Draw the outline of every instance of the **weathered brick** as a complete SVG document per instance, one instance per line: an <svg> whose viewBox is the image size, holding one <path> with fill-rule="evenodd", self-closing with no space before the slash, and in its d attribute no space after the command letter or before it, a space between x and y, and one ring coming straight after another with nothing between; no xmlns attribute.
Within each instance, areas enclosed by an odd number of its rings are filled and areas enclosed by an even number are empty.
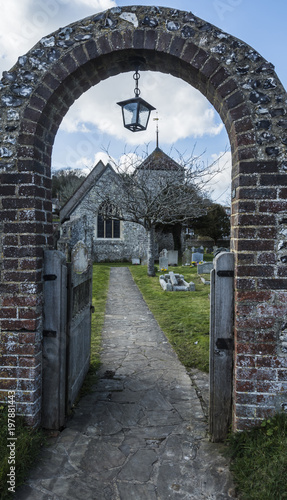
<svg viewBox="0 0 287 500"><path fill-rule="evenodd" d="M258 256L258 264L276 264L276 256L273 252L269 252L267 253L263 253Z"/></svg>
<svg viewBox="0 0 287 500"><path fill-rule="evenodd" d="M248 264L250 265L255 264L255 260L256 256L252 253L239 253L237 256L237 261L238 265L244 264ZM252 227L251 230L252 234L254 234L253 231ZM250 228L246 228L248 232L249 229ZM244 232L244 227L243 230ZM251 235L250 237L252 237Z"/></svg>
<svg viewBox="0 0 287 500"><path fill-rule="evenodd" d="M238 278L235 282L235 286L237 290L255 290L256 288L256 283L254 279L250 279Z"/></svg>
<svg viewBox="0 0 287 500"><path fill-rule="evenodd" d="M278 377L278 381L286 382L287 378L287 370L285 369L286 370L280 369L282 370L277 370Z"/></svg>
<svg viewBox="0 0 287 500"><path fill-rule="evenodd" d="M287 175L285 174L280 175L278 174L262 174L260 180L261 185L272 186L286 186L287 184Z"/></svg>
<svg viewBox="0 0 287 500"><path fill-rule="evenodd" d="M244 226L259 226L257 227L266 226L275 226L276 224L276 219L274 215L272 214L268 215L258 214L260 215L252 214L239 214L238 219L238 224Z"/></svg>
<svg viewBox="0 0 287 500"><path fill-rule="evenodd" d="M249 188L245 187L240 187L239 186L237 195L241 198L244 199L257 199L261 200L268 199L276 199L277 195L277 192L275 188L271 187L264 187L266 188L260 187Z"/></svg>
<svg viewBox="0 0 287 500"><path fill-rule="evenodd" d="M140 48L144 46L145 33L144 29L138 29L140 30L136 30L133 35L133 45L135 49Z"/></svg>
<svg viewBox="0 0 287 500"><path fill-rule="evenodd" d="M17 364L18 358L15 356L0 356L0 367L6 367L13 366L17 366Z"/></svg>
<svg viewBox="0 0 287 500"><path fill-rule="evenodd" d="M221 66L211 77L210 80L209 80L212 85L216 88L223 84L224 81L229 79L230 75L228 71L225 67Z"/></svg>
<svg viewBox="0 0 287 500"><path fill-rule="evenodd" d="M235 384L235 390L238 392L253 392L256 390L257 386L256 381L244 380L243 381L241 380L236 379Z"/></svg>
<svg viewBox="0 0 287 500"><path fill-rule="evenodd" d="M276 214L280 212L287 212L287 201L261 201L259 204L259 212L263 212L274 213Z"/></svg>
<svg viewBox="0 0 287 500"><path fill-rule="evenodd" d="M255 355L259 353L259 354L272 355L276 354L276 344L270 343L261 344L259 343L238 343L237 348L237 352L240 354L246 354Z"/></svg>
<svg viewBox="0 0 287 500"><path fill-rule="evenodd" d="M279 191L278 198L281 199L286 200L287 196L287 188L282 188L284 189L279 189Z"/></svg>
<svg viewBox="0 0 287 500"><path fill-rule="evenodd" d="M263 276L268 277L273 277L274 275L274 268L271 266L262 265L260 266L245 266L239 265L237 271L237 276L240 277L245 277L249 276L254 277L261 277Z"/></svg>
<svg viewBox="0 0 287 500"><path fill-rule="evenodd" d="M190 41L186 43L184 51L181 58L184 61L190 64L193 59L198 50L198 47L192 42Z"/></svg>
<svg viewBox="0 0 287 500"><path fill-rule="evenodd" d="M256 234L256 228L254 227L243 227L241 226L234 229L234 238L241 238L246 239L255 238ZM251 258L251 256L248 257ZM242 260L242 255L241 258Z"/></svg>
<svg viewBox="0 0 287 500"><path fill-rule="evenodd" d="M235 249L238 251L251 251L258 252L258 251L262 252L274 251L274 241L272 240L264 240L260 241L254 240L249 240L245 239L247 240L239 240L235 241Z"/></svg>
<svg viewBox="0 0 287 500"><path fill-rule="evenodd" d="M145 40L144 44L146 49L151 50L155 50L156 45L158 37L157 36L156 32L153 30L147 30L145 34ZM126 41L125 39L123 44L124 46L126 45ZM114 44L113 45L114 47Z"/></svg>
<svg viewBox="0 0 287 500"><path fill-rule="evenodd" d="M195 55L192 61L192 66L197 69L200 70L202 70L201 69L207 61L209 57L209 55L206 51L201 48L198 51Z"/></svg>
<svg viewBox="0 0 287 500"><path fill-rule="evenodd" d="M287 279L276 279L278 278L271 279L265 278L267 279L261 278L263 279L258 280L258 288L260 289L264 289L283 290L287 288Z"/></svg>
<svg viewBox="0 0 287 500"><path fill-rule="evenodd" d="M231 78L222 85L219 86L218 91L218 92L223 99L238 88L238 84Z"/></svg>
<svg viewBox="0 0 287 500"><path fill-rule="evenodd" d="M233 204L234 213L254 213L256 210L256 203L253 201L241 200L239 200Z"/></svg>
<svg viewBox="0 0 287 500"><path fill-rule="evenodd" d="M172 55L179 56L181 53L186 43L184 39L180 40L180 41L177 39L173 39L170 46L169 53Z"/></svg>
<svg viewBox="0 0 287 500"><path fill-rule="evenodd" d="M61 61L58 61L53 67L51 72L55 78L61 82L62 82L72 73L77 69L78 65L74 58L72 56L70 52L66 53L61 59Z"/></svg>
<svg viewBox="0 0 287 500"><path fill-rule="evenodd" d="M255 362L255 358L252 356L241 355L237 355L235 363L237 367L247 367L252 368L256 366Z"/></svg>

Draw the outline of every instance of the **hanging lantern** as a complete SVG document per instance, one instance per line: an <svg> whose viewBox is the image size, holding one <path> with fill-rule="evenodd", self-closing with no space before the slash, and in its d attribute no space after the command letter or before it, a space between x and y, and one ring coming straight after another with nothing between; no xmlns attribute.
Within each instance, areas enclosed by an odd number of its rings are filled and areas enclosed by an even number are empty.
<svg viewBox="0 0 287 500"><path fill-rule="evenodd" d="M138 70L137 69L133 76L136 83L134 92L136 97L123 101L116 103L122 108L122 112L123 120L124 127L134 132L146 130L148 123L151 111L156 109L140 97L140 91L138 87L138 81L140 77Z"/></svg>

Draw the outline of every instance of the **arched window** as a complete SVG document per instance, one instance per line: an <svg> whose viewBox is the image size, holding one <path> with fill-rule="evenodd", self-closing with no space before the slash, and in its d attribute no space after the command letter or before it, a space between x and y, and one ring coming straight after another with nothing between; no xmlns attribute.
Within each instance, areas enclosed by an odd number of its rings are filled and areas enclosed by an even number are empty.
<svg viewBox="0 0 287 500"><path fill-rule="evenodd" d="M120 220L114 218L117 212L116 208L111 204L107 202L103 202L100 206L98 211L97 222L97 238L118 239L120 238Z"/></svg>

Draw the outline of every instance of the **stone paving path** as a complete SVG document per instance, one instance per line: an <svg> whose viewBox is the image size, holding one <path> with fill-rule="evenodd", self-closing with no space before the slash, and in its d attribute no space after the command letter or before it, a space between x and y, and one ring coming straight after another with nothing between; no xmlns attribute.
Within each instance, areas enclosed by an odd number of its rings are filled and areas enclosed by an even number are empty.
<svg viewBox="0 0 287 500"><path fill-rule="evenodd" d="M185 369L181 364L145 303L127 268L112 268L103 335L102 363L99 380L92 393L81 400L74 414L63 431L42 454L37 467L33 470L27 483L14 495L17 500L54 500L58 499L113 500L166 500L170 499L199 500L203 499L222 500L234 498L232 482L226 461L220 453L218 447L207 440L207 423L195 389ZM197 373L198 383L206 387L206 378Z"/></svg>

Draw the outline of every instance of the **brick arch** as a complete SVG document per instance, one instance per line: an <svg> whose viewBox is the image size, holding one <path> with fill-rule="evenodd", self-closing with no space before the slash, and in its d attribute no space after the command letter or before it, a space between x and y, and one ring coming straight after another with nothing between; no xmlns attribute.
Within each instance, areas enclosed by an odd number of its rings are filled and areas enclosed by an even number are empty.
<svg viewBox="0 0 287 500"><path fill-rule="evenodd" d="M241 429L273 413L287 401L287 324L285 311L287 300L287 244L286 161L285 146L287 142L286 93L271 64L248 45L189 13L163 8L138 6L117 8L75 23L44 38L3 75L0 87L2 126L0 133L1 207L1 333L3 345L1 356L2 376L1 382L2 400L9 389L16 389L19 408L33 425L38 423L41 407L42 252L52 245L51 229L50 168L52 147L60 122L74 101L90 87L111 76L134 69L130 60L135 56L144 57L146 69L169 73L184 80L204 94L220 115L229 135L232 152L232 248L236 257L235 298L235 343L234 428Z"/></svg>

